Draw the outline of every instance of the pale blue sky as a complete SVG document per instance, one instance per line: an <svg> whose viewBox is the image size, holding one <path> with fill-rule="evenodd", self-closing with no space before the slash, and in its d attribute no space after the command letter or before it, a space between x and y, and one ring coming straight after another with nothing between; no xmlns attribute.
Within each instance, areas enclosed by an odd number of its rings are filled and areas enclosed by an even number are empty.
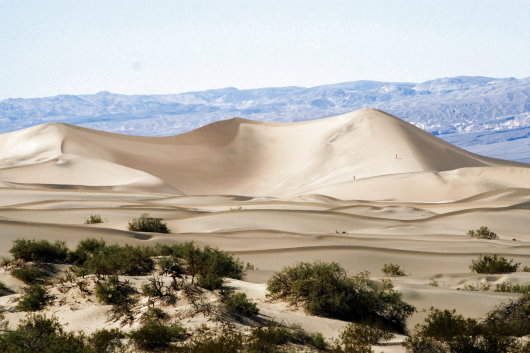
<svg viewBox="0 0 530 353"><path fill-rule="evenodd" d="M94 93L104 90L119 93L174 93L232 86L242 88L294 85L307 86L356 80L407 81L418 82L440 77L463 75L477 75L499 77L530 77L530 0L366 0L362 1L304 0L210 0L85 0L0 0L0 99L11 97L32 97L68 94Z"/></svg>

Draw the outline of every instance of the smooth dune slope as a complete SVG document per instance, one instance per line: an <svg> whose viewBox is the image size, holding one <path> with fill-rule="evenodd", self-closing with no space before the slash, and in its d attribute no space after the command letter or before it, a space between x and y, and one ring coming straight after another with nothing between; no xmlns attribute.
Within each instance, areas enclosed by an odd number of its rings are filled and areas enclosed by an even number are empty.
<svg viewBox="0 0 530 353"><path fill-rule="evenodd" d="M382 175L417 172L436 172L468 167L499 166L517 166L521 164L478 156L451 145L395 117L375 109L365 109L348 114L309 122L286 124L260 123L236 118L211 124L185 134L170 137L152 138L111 134L63 124L47 124L0 136L0 180L23 183L44 184L70 184L104 186L144 185L152 190L193 195L223 194L280 196L301 194L330 185ZM18 171L13 169L28 165L32 167ZM334 191L320 193L336 196Z"/></svg>

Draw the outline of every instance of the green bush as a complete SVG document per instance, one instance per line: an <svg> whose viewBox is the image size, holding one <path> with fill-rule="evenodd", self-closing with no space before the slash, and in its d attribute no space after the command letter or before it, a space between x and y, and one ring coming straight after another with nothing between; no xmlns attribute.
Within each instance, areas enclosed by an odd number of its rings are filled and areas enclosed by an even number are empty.
<svg viewBox="0 0 530 353"><path fill-rule="evenodd" d="M254 353L250 351L245 351L245 338L241 333L229 328L225 328L218 334L206 333L202 333L195 335L184 345L176 349L177 352L186 353L244 353Z"/></svg>
<svg viewBox="0 0 530 353"><path fill-rule="evenodd" d="M167 326L155 321L150 321L145 324L136 330L132 331L128 335L138 349L148 351L160 351L170 347L171 343L184 340L186 337L186 330L179 325Z"/></svg>
<svg viewBox="0 0 530 353"><path fill-rule="evenodd" d="M467 319L453 311L445 310L431 309L423 325L418 325L415 333L404 341L408 352L418 353L433 352L447 353L451 352L460 353L472 352L483 353L508 353L517 352L524 347L515 337L517 333L524 335L524 331L517 331L516 327L504 315L506 311L506 305L499 309L504 314L498 317L499 310L492 313L482 322L472 319ZM528 327L528 312L524 312L516 321Z"/></svg>
<svg viewBox="0 0 530 353"><path fill-rule="evenodd" d="M4 296L12 293L12 292L4 283L0 281L0 296Z"/></svg>
<svg viewBox="0 0 530 353"><path fill-rule="evenodd" d="M100 215L90 215L90 216L87 220L86 218L85 224L96 224L103 223L103 220Z"/></svg>
<svg viewBox="0 0 530 353"><path fill-rule="evenodd" d="M378 345L385 341L391 340L394 336L392 333L379 328L361 324L353 323L349 323L346 327L341 333L340 337L343 342L356 342L369 345Z"/></svg>
<svg viewBox="0 0 530 353"><path fill-rule="evenodd" d="M324 337L321 332L317 332L311 335L311 342L312 346L313 346L319 350L325 350L328 346L328 345Z"/></svg>
<svg viewBox="0 0 530 353"><path fill-rule="evenodd" d="M125 337L124 333L119 330L115 328L113 329L104 329L98 330L92 334L89 340L91 346L94 350L94 352L101 353L113 353L124 348L124 344L120 341Z"/></svg>
<svg viewBox="0 0 530 353"><path fill-rule="evenodd" d="M87 239L80 243L74 252L70 253L68 259L82 270L83 273L94 273L98 275L143 275L151 272L154 268L154 262L151 258L152 250L148 248L128 245L123 246L117 245L106 245L103 240Z"/></svg>
<svg viewBox="0 0 530 353"><path fill-rule="evenodd" d="M500 292L519 293L530 293L530 283L519 284L501 283L500 283L496 285L495 293L496 292Z"/></svg>
<svg viewBox="0 0 530 353"><path fill-rule="evenodd" d="M293 328L273 326L269 326L265 327L260 327L253 329L247 340L248 351L254 353L269 353L284 352L278 349L278 346L287 345L285 344L291 343L303 345L308 345L312 343L312 338L309 334L297 327Z"/></svg>
<svg viewBox="0 0 530 353"><path fill-rule="evenodd" d="M259 314L259 310L256 304L252 300L248 299L245 293L229 293L221 299L229 315L237 317L254 317Z"/></svg>
<svg viewBox="0 0 530 353"><path fill-rule="evenodd" d="M286 299L293 305L302 304L307 311L312 314L352 321L377 323L397 330L404 331L405 321L414 311L413 307L402 301L400 293L394 290L391 283L387 281L377 284L370 282L366 273L362 273L356 276L348 276L343 268L336 263L324 263L320 262L310 263L303 262L291 267L286 267L281 271L274 274L267 284L269 295L272 299Z"/></svg>
<svg viewBox="0 0 530 353"><path fill-rule="evenodd" d="M489 230L488 227L482 226L479 229L475 230L469 230L467 234L468 236L479 239L486 239L493 240L498 239L498 238L497 234Z"/></svg>
<svg viewBox="0 0 530 353"><path fill-rule="evenodd" d="M530 294L527 293L516 299L511 300L499 306L487 315L484 321L491 327L502 326L508 328L508 335L520 337L530 335L530 320L527 319L530 317Z"/></svg>
<svg viewBox="0 0 530 353"><path fill-rule="evenodd" d="M168 259L161 261L160 265L166 272L171 273L176 276L180 276L181 271L191 276L193 281L197 280L198 284L203 288L210 290L220 289L223 285L223 277L227 277L237 279L242 279L246 273L245 265L234 257L215 248L208 247L200 248L191 243L185 243L173 246L160 246L155 248L155 253L162 254L170 254Z"/></svg>
<svg viewBox="0 0 530 353"><path fill-rule="evenodd" d="M44 308L50 298L45 288L40 285L34 284L22 289L23 295L21 296L16 308L21 311L38 311Z"/></svg>
<svg viewBox="0 0 530 353"><path fill-rule="evenodd" d="M43 277L45 277L45 272L42 270L34 266L25 266L18 268L11 270L11 275L27 284L35 284L40 282Z"/></svg>
<svg viewBox="0 0 530 353"><path fill-rule="evenodd" d="M385 264L382 269L382 272L387 276L395 277L398 276L406 276L405 272L402 270L400 266L396 264L391 263L389 264Z"/></svg>
<svg viewBox="0 0 530 353"><path fill-rule="evenodd" d="M169 229L167 228L167 224L163 223L161 218L157 218L151 217L147 213L143 213L140 218L136 218L132 220L129 224L128 229L131 231L152 232L165 233L169 233Z"/></svg>
<svg viewBox="0 0 530 353"><path fill-rule="evenodd" d="M103 239L99 240L92 238L88 238L79 242L75 250L68 252L67 258L67 262L71 263L75 265L80 266L84 264L88 259L98 253L102 248L106 247L106 243Z"/></svg>
<svg viewBox="0 0 530 353"><path fill-rule="evenodd" d="M105 351L96 351L89 347L85 336L64 332L60 324L54 319L49 319L42 315L32 315L22 320L16 329L7 331L0 332L0 352L23 353L105 353Z"/></svg>
<svg viewBox="0 0 530 353"><path fill-rule="evenodd" d="M516 272L520 264L518 263L513 264L513 260L508 260L504 257L496 255L483 255L485 256L480 256L477 260L473 260L470 269L474 272L478 273L493 274L500 274L505 273Z"/></svg>
<svg viewBox="0 0 530 353"><path fill-rule="evenodd" d="M24 261L35 261L44 262L65 261L67 256L68 250L64 242L58 241L51 243L45 240L32 240L18 239L14 241L10 252L15 259L20 259Z"/></svg>
<svg viewBox="0 0 530 353"><path fill-rule="evenodd" d="M133 292L133 290L129 283L124 281L123 282L119 280L118 276L112 275L105 280L100 282L96 286L96 297L100 303L114 305L121 305L129 300L128 295Z"/></svg>
<svg viewBox="0 0 530 353"><path fill-rule="evenodd" d="M393 334L384 330L366 325L362 325L353 323L349 323L346 327L339 335L339 339L335 341L332 350L333 353L372 353L373 351L370 345L376 345L380 344L384 341L390 340L393 336Z"/></svg>
<svg viewBox="0 0 530 353"><path fill-rule="evenodd" d="M145 321L163 321L169 318L169 315L160 308L158 307L149 307L145 315Z"/></svg>

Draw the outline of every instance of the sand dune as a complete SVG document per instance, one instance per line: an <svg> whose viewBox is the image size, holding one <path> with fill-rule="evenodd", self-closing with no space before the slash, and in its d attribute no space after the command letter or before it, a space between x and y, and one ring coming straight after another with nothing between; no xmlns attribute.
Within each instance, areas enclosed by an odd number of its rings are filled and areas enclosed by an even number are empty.
<svg viewBox="0 0 530 353"><path fill-rule="evenodd" d="M298 323L313 331L319 324L327 335L335 336L344 323L336 320L313 318L291 308L266 302L264 298L264 283L274 271L299 261L338 261L352 273L367 270L377 277L382 276L381 267L390 262L400 264L411 275L393 280L407 300L420 309L433 306L455 309L478 318L511 295L493 292L466 292L456 288L472 283L529 282L527 273L485 277L471 273L468 266L479 254L501 254L530 267L530 165L482 157L452 146L421 130L381 111L365 109L352 113L316 121L287 124L259 123L242 119L232 119L211 124L183 135L159 138L140 137L112 134L61 124L46 124L0 136L0 256L7 256L12 240L19 238L60 239L73 246L86 237L104 238L110 242L148 244L193 241L201 245L217 246L255 265L257 269L250 272L247 282L235 281L234 285L256 299L267 314ZM127 222L145 212L164 219L172 234L127 232ZM500 236L498 240L472 240L466 232L487 225ZM77 317L102 326L100 311L86 310ZM84 221L91 214L101 215L105 223L85 226ZM422 319L425 314L419 311L410 321L411 326ZM430 285L434 278L441 284L438 288ZM400 347L390 347L387 351L400 351Z"/></svg>
<svg viewBox="0 0 530 353"><path fill-rule="evenodd" d="M449 144L401 120L377 110L365 109L356 112L322 120L289 124L259 123L242 119L232 119L214 123L185 134L160 138L137 137L107 133L61 124L47 124L3 135L0 139L1 171L0 180L27 183L68 184L111 186L128 184L149 187L159 183L162 192L165 184L190 195L205 194L227 194L260 196L281 196L307 193L325 186L378 176L402 173L447 171L462 168L492 166L523 166L519 163L496 160L472 154ZM95 173L86 173L87 169L101 170L101 176L96 178ZM32 166L17 173L12 167ZM336 196L335 190L316 193ZM167 189L172 195L179 192Z"/></svg>

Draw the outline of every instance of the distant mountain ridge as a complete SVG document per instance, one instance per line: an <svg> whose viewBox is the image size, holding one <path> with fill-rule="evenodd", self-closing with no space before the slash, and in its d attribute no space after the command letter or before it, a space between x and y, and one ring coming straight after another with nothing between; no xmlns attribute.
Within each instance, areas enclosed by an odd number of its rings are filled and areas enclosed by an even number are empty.
<svg viewBox="0 0 530 353"><path fill-rule="evenodd" d="M472 151L495 157L530 162L530 77L521 79L460 76L433 80L422 83L359 81L317 86L309 88L299 87L264 88L243 90L231 88L163 95L124 95L102 92L91 95L62 95L51 97L27 99L7 99L0 102L0 132L6 132L48 122L63 122L106 131L136 135L155 136L178 134L212 122L238 116L260 121L283 122L311 120L340 114L367 107L381 109L405 120L425 130Z"/></svg>

